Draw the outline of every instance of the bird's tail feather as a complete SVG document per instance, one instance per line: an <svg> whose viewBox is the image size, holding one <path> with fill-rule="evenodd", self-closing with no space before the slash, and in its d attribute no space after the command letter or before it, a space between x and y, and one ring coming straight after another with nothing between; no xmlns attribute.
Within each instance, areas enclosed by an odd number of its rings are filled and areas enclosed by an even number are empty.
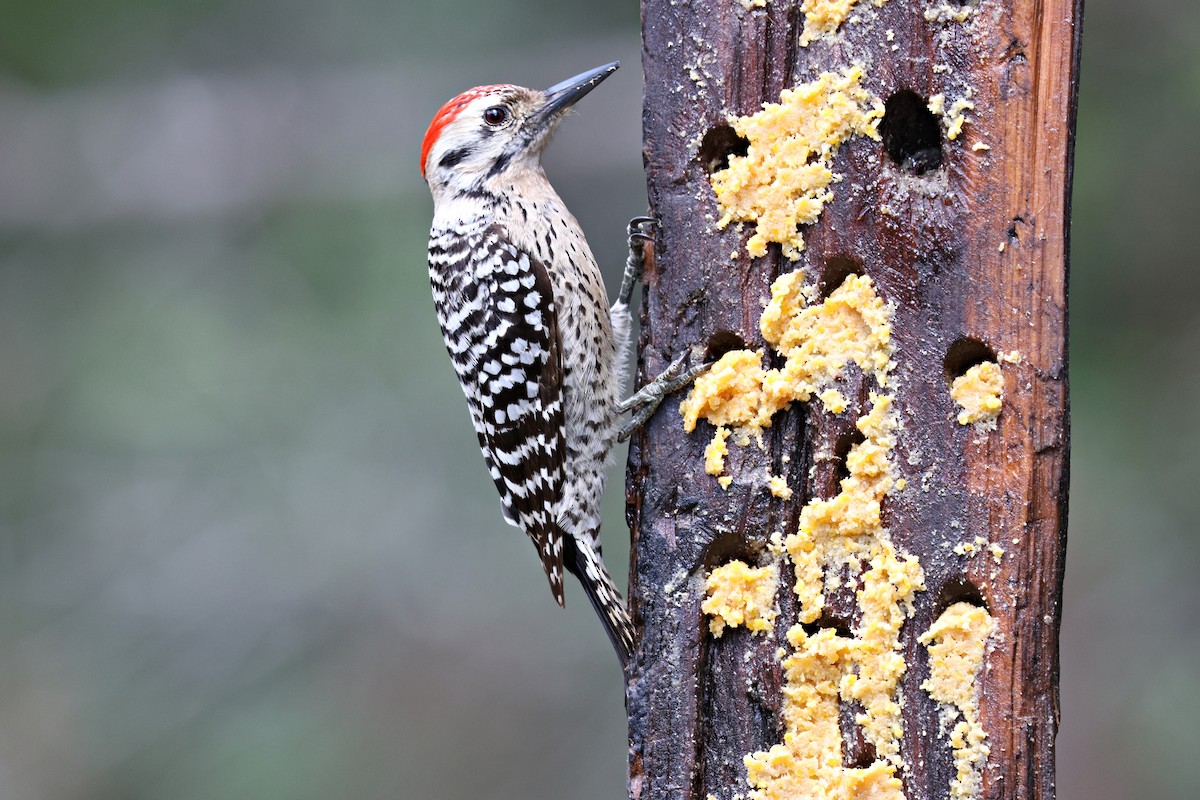
<svg viewBox="0 0 1200 800"><path fill-rule="evenodd" d="M562 538L565 545L564 566L578 578L590 602L600 619L621 663L623 669L627 666L635 644L634 629L623 599L599 555L585 545L581 546L575 541L575 537L567 535Z"/></svg>

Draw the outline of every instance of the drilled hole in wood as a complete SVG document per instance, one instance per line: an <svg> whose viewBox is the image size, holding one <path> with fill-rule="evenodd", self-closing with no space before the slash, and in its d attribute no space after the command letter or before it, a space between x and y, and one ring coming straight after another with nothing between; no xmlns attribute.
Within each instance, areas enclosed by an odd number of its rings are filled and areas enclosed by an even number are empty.
<svg viewBox="0 0 1200 800"><path fill-rule="evenodd" d="M826 299L834 291L851 275L864 275L864 270L861 263L849 256L834 256L827 260L819 284L820 299Z"/></svg>
<svg viewBox="0 0 1200 800"><path fill-rule="evenodd" d="M846 462L850 451L856 446L865 441L865 435L856 428L852 428L840 436L835 444L833 455L833 460L836 466L837 483L834 489L835 493L840 490L841 481L849 477L850 472Z"/></svg>
<svg viewBox="0 0 1200 800"><path fill-rule="evenodd" d="M996 361L996 354L993 349L978 339L967 337L961 337L948 348L944 363L945 376L949 384L966 373L970 368L987 361Z"/></svg>
<svg viewBox="0 0 1200 800"><path fill-rule="evenodd" d="M928 108L927 100L911 90L901 90L891 95L885 102L885 113L879 125L879 130L885 149L891 160L904 170L919 175L937 169L942 165L941 127L937 118Z"/></svg>
<svg viewBox="0 0 1200 800"><path fill-rule="evenodd" d="M810 636L816 635L823 629L833 629L838 637L851 638L852 634L849 619L833 614L826 610L814 623L802 623L803 630Z"/></svg>
<svg viewBox="0 0 1200 800"><path fill-rule="evenodd" d="M704 358L706 362L716 361L729 352L737 350L746 349L746 344L744 338L736 332L729 330L722 330L716 332L709 337L706 348Z"/></svg>
<svg viewBox="0 0 1200 800"><path fill-rule="evenodd" d="M962 602L990 611L988 605L979 588L967 578L959 576L944 583L939 594L935 608L934 619L938 618L952 605Z"/></svg>
<svg viewBox="0 0 1200 800"><path fill-rule="evenodd" d="M754 566L761 549L745 539L743 535L733 532L717 535L709 544L704 553L703 564L707 573L732 561L739 560L750 566Z"/></svg>
<svg viewBox="0 0 1200 800"><path fill-rule="evenodd" d="M726 124L714 127L707 131L702 140L699 150L699 159L709 174L728 168L730 155L744 156L748 153L749 141L735 132L732 126Z"/></svg>

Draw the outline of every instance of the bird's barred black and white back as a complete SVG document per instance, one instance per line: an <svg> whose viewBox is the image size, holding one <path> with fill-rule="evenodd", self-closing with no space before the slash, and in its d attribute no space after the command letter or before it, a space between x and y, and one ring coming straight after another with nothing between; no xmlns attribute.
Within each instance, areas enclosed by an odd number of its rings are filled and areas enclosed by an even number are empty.
<svg viewBox="0 0 1200 800"><path fill-rule="evenodd" d="M505 520L525 531L535 544L557 603L564 604L562 532L556 517L558 501L562 494L564 447L563 432L562 367L553 290L544 266L511 244L497 227L479 219L455 229L432 230L429 248L429 270L436 312L450 356L466 398L485 461L500 494Z"/></svg>

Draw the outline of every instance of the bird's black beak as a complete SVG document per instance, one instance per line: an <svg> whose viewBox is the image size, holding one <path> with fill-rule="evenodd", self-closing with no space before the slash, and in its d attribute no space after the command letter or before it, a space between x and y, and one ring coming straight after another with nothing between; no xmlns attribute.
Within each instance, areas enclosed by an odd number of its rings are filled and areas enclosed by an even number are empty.
<svg viewBox="0 0 1200 800"><path fill-rule="evenodd" d="M548 124L588 93L603 80L617 70L620 62L612 62L577 75L544 90L545 104L537 113L537 120L540 125Z"/></svg>

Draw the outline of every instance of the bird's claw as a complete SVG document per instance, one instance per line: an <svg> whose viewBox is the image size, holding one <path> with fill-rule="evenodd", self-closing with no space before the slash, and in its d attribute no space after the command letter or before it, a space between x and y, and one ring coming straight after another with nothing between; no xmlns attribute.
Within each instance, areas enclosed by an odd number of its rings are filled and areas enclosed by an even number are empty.
<svg viewBox="0 0 1200 800"><path fill-rule="evenodd" d="M634 288L641 280L644 266L645 246L655 240L653 230L658 224L654 217L646 216L636 216L627 225L629 253L620 289L615 307L628 307Z"/></svg>
<svg viewBox="0 0 1200 800"><path fill-rule="evenodd" d="M632 411L632 416L618 432L618 441L625 441L655 413L665 397L689 385L702 373L712 366L712 362L702 362L684 371L683 366L687 358L686 353L677 358L653 380L629 398L619 404L619 412Z"/></svg>

